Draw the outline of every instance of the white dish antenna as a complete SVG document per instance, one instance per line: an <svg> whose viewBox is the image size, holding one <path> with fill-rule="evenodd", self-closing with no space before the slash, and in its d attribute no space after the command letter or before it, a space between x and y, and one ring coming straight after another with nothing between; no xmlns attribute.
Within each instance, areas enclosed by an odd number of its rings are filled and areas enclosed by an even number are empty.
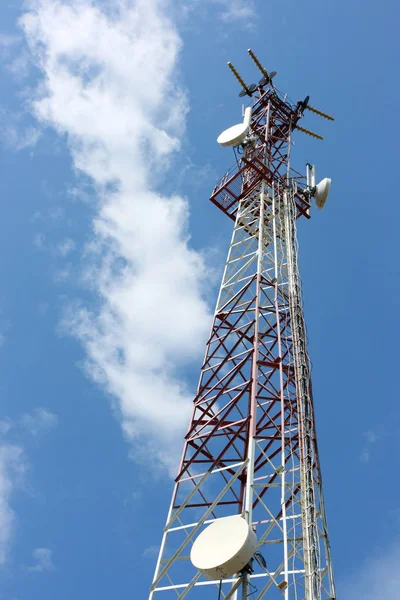
<svg viewBox="0 0 400 600"><path fill-rule="evenodd" d="M251 527L240 515L232 516L218 519L201 532L193 544L190 555L191 562L204 576L211 580L220 580L234 575L242 570L250 561L257 549L257 541L256 536Z"/></svg>
<svg viewBox="0 0 400 600"><path fill-rule="evenodd" d="M330 190L331 182L331 178L324 178L315 188L313 195L317 208L322 209L325 204Z"/></svg>
<svg viewBox="0 0 400 600"><path fill-rule="evenodd" d="M243 142L249 132L252 112L252 107L247 107L245 111L243 123L238 124L231 127L221 133L217 139L218 144L225 147L233 147L238 145Z"/></svg>
<svg viewBox="0 0 400 600"><path fill-rule="evenodd" d="M307 163L306 167L307 181L307 185L310 195L314 198L317 208L322 209L326 203L328 195L330 190L331 182L331 178L325 178L316 186L316 179L315 166Z"/></svg>

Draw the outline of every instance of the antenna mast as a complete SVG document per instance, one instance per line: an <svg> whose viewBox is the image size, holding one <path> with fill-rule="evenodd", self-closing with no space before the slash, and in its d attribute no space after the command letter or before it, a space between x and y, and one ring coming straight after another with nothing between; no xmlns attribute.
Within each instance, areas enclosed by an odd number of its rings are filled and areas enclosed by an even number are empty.
<svg viewBox="0 0 400 600"><path fill-rule="evenodd" d="M277 90L272 81L276 73L268 73L250 49L249 53L263 77L258 84L247 85L230 62L230 68L242 87L241 96L252 97L252 108L242 124L230 128L219 137L220 144L235 146L242 152L240 161L226 173L215 187L210 199L235 223L189 426L151 589L149 600L176 598L206 599L332 600L336 598L324 504L314 416L314 409L298 261L296 225L300 216L309 219L312 197L320 208L324 205L329 189L329 178L315 186L315 169L307 164L307 178L290 167L291 136L295 129L322 140L319 135L298 125L306 109L319 116L333 120L330 116L308 105L309 99L293 104Z"/></svg>

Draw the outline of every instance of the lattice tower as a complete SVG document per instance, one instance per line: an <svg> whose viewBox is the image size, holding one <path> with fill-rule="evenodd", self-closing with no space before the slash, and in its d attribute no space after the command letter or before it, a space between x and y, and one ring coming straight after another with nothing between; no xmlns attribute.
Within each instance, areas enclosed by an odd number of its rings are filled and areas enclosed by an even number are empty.
<svg viewBox="0 0 400 600"><path fill-rule="evenodd" d="M189 426L162 541L149 600L167 598L215 599L219 598L307 600L336 599L324 503L314 416L314 410L298 262L296 219L310 216L311 193L304 176L290 168L291 135L304 113L304 103L293 104L269 81L261 82L252 95L252 115L250 131L234 167L224 175L213 191L211 199L234 223L233 232ZM216 519L240 513L255 528L261 557L252 560L247 571L222 581L208 581L192 565L189 556L192 544L202 530Z"/></svg>

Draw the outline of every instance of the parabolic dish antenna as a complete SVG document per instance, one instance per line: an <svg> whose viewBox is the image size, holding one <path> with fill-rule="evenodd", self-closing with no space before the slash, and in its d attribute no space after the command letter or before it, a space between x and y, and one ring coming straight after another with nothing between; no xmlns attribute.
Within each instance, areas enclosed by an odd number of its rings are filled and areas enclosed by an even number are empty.
<svg viewBox="0 0 400 600"><path fill-rule="evenodd" d="M239 97L243 97L246 95L250 96L251 97L254 92L255 92L257 88L256 84L251 84L244 89L239 93Z"/></svg>
<svg viewBox="0 0 400 600"><path fill-rule="evenodd" d="M329 193L331 182L331 178L325 178L317 185L313 194L317 208L322 209L326 202Z"/></svg>
<svg viewBox="0 0 400 600"><path fill-rule="evenodd" d="M218 144L222 146L233 147L238 145L243 142L247 135L249 131L252 111L252 107L247 107L245 111L243 123L238 124L231 127L222 132L217 139Z"/></svg>
<svg viewBox="0 0 400 600"><path fill-rule="evenodd" d="M273 78L275 77L277 73L276 71L271 71L273 72L268 73L268 77L265 77L265 76L260 80L259 85L264 86L271 83Z"/></svg>
<svg viewBox="0 0 400 600"><path fill-rule="evenodd" d="M191 562L204 576L211 580L219 580L230 577L239 572L247 565L257 549L257 541L256 536L251 527L240 515L232 516L218 519L201 532L193 544L190 555Z"/></svg>

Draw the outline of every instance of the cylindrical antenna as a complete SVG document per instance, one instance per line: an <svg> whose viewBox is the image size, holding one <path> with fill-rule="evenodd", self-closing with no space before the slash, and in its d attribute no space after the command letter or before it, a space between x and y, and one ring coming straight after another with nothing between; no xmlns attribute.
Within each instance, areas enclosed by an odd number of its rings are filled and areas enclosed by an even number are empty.
<svg viewBox="0 0 400 600"><path fill-rule="evenodd" d="M228 66L240 84L245 92L248 93L248 88L243 80L233 65L230 61L227 62Z"/></svg>
<svg viewBox="0 0 400 600"><path fill-rule="evenodd" d="M316 176L315 165L309 165L310 173L310 186L311 188L315 188L316 184Z"/></svg>
<svg viewBox="0 0 400 600"><path fill-rule="evenodd" d="M250 106L245 109L243 124L246 128L248 128L250 127L252 112L252 107Z"/></svg>
<svg viewBox="0 0 400 600"><path fill-rule="evenodd" d="M267 80L269 79L269 77L268 73L262 65L254 53L251 49L248 49L248 52L251 57L260 71Z"/></svg>
<svg viewBox="0 0 400 600"><path fill-rule="evenodd" d="M307 188L309 188L311 184L310 183L310 166L311 166L308 162L306 165L306 178Z"/></svg>

